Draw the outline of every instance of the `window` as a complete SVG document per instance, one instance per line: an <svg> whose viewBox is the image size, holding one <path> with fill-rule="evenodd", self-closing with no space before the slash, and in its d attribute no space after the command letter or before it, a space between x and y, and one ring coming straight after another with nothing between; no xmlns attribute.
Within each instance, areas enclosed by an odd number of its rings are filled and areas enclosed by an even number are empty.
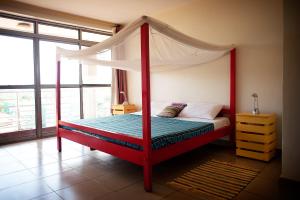
<svg viewBox="0 0 300 200"><path fill-rule="evenodd" d="M56 123L56 101L55 97L56 71L56 47L74 50L102 41L110 37L110 32L99 33L93 30L61 24L35 19L23 17L18 17L8 14L4 14L0 12L0 53L1 57L0 70L0 143L4 141L16 141L16 138L24 137L22 139L35 138L38 136L48 136L52 134ZM110 115L111 87L112 72L110 68L100 67L88 67L82 66L77 62L64 59L61 62L61 116L63 120L75 120L81 117L97 117ZM99 54L103 59L111 60L111 51L106 51ZM11 140L6 139L11 137Z"/></svg>
<svg viewBox="0 0 300 200"><path fill-rule="evenodd" d="M84 118L93 118L107 116L111 114L111 87L110 87L112 80L112 70L110 67L92 66L83 65L82 68L83 95L83 108ZM98 57L105 60L111 60L111 51L107 50L98 54ZM84 86L85 84L89 84L89 88ZM90 87L92 85L95 87ZM101 85L101 87L98 86ZM109 87L106 86L109 85Z"/></svg>
<svg viewBox="0 0 300 200"><path fill-rule="evenodd" d="M83 31L82 34L82 40L93 41L97 42L101 42L111 37L112 36L100 34L96 33L88 32Z"/></svg>
<svg viewBox="0 0 300 200"><path fill-rule="evenodd" d="M56 122L56 116L55 97L55 89L42 89L41 91L41 95L42 113L42 128L55 126Z"/></svg>
<svg viewBox="0 0 300 200"><path fill-rule="evenodd" d="M0 20L0 28L5 29L18 31L27 32L33 33L34 31L34 27L32 22L30 22L18 20L6 18L1 17Z"/></svg>
<svg viewBox="0 0 300 200"><path fill-rule="evenodd" d="M0 90L0 134L2 133L18 131L34 129L35 127L35 113L34 92L32 89L13 89L9 90Z"/></svg>
<svg viewBox="0 0 300 200"><path fill-rule="evenodd" d="M82 70L82 75L83 83L86 84L111 84L112 72L111 68L110 67L92 66L93 65L89 66L83 65ZM108 50L99 54L98 53L98 57L105 60L111 60L111 52L112 51Z"/></svg>
<svg viewBox="0 0 300 200"><path fill-rule="evenodd" d="M62 88L61 91L61 116L63 120L71 120L80 119L80 92L79 88ZM51 127L55 126L56 122L56 108L55 89L42 89L41 95L42 97L42 126L43 128L47 127Z"/></svg>
<svg viewBox="0 0 300 200"><path fill-rule="evenodd" d="M5 86L20 85L31 85L33 88L34 82L33 39L28 39L18 38L0 35L0 53L1 57L0 72L0 85L4 87L4 89L0 89L0 133L11 132L34 129L35 127L35 102L33 89L12 89L5 88Z"/></svg>
<svg viewBox="0 0 300 200"><path fill-rule="evenodd" d="M1 71L0 76L0 85L34 85L34 71L33 48L33 39L27 39L12 37L4 36L0 35L0 53L1 57L0 70Z"/></svg>
<svg viewBox="0 0 300 200"><path fill-rule="evenodd" d="M108 116L112 113L110 112L111 102L111 88L109 87L94 87L92 88L84 88L83 91L84 112L84 118L94 118L99 117Z"/></svg>
<svg viewBox="0 0 300 200"><path fill-rule="evenodd" d="M59 47L72 50L77 50L79 49L78 45L74 45L59 43L44 41L40 41L40 68L41 84L56 84L56 47ZM79 65L77 62L65 60L61 60L61 84L79 84Z"/></svg>
<svg viewBox="0 0 300 200"><path fill-rule="evenodd" d="M49 25L39 24L38 27L39 33L42 34L55 36L68 38L77 39L78 39L78 30L71 29L67 28L58 27Z"/></svg>

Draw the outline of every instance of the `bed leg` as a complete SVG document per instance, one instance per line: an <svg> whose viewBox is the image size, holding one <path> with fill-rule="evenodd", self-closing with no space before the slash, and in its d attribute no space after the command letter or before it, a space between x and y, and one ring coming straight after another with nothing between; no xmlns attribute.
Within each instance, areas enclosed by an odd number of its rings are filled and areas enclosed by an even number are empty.
<svg viewBox="0 0 300 200"><path fill-rule="evenodd" d="M234 148L236 145L236 140L235 136L236 138L235 133L235 128L233 125L231 132L230 137L229 135L230 143Z"/></svg>
<svg viewBox="0 0 300 200"><path fill-rule="evenodd" d="M60 153L62 149L61 138L61 137L57 137L57 149Z"/></svg>
<svg viewBox="0 0 300 200"><path fill-rule="evenodd" d="M229 137L230 139L230 144L234 146L235 146L235 137L232 133Z"/></svg>
<svg viewBox="0 0 300 200"><path fill-rule="evenodd" d="M152 192L152 166L148 165L144 165L144 187L145 191L150 192Z"/></svg>

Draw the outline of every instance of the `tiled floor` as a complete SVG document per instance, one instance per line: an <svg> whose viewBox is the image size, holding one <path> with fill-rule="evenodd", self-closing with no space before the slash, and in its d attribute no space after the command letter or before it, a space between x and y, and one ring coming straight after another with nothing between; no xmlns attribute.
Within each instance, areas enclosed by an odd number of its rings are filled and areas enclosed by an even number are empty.
<svg viewBox="0 0 300 200"><path fill-rule="evenodd" d="M236 157L233 150L229 148L215 145L207 145L196 150L160 164L154 167L153 174L153 193L146 193L143 189L142 168L104 153L97 151L92 151L88 148L63 139L63 149L62 153L58 153L56 149L56 138L49 138L40 140L26 142L2 146L0 146L0 199L4 200L17 199L15 200L38 199L44 199L55 200L68 199L72 200L79 199L101 199L105 200L126 199L134 200L137 199L153 200L157 199L170 200L188 199L187 200L206 198L190 193L177 191L169 187L166 183L186 171L208 160L213 159L221 160L261 169L261 173L235 199L243 199L256 200L263 199L297 199L296 195L300 196L296 187L284 187L277 183L280 175L281 163L279 156L268 163L242 158Z"/></svg>

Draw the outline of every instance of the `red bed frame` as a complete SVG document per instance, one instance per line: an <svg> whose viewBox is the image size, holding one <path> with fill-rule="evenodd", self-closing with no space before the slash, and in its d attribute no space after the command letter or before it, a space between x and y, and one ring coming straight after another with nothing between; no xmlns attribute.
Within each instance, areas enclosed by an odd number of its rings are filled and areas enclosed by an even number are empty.
<svg viewBox="0 0 300 200"><path fill-rule="evenodd" d="M230 139L233 144L234 139L235 109L235 98L236 94L235 85L235 71L236 65L235 56L236 51L234 48L230 53L230 107L222 110L221 114L229 116L231 125L226 127L221 128L203 135L198 136L191 139L179 142L157 150L152 150L151 146L150 97L150 73L149 68L150 64L149 59L149 23L144 23L141 27L141 63L142 67L141 71L142 83L142 122L143 138L137 138L124 135L125 134L112 133L96 129L65 122L61 120L61 113L60 68L60 59L57 60L57 72L56 95L56 120L57 148L60 153L62 149L61 138L65 138L89 147L112 155L136 164L142 166L144 170L144 187L146 191L151 192L152 190L152 166L158 163L184 153L228 135L230 135ZM136 150L92 137L61 128L61 126L66 126L78 129L78 130L87 131L114 139L124 141L142 146L143 146L143 151Z"/></svg>

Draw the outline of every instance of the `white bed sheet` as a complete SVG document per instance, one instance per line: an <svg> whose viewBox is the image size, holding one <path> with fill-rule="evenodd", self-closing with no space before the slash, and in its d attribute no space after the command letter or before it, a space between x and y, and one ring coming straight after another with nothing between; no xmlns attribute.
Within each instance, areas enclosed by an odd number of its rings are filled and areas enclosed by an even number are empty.
<svg viewBox="0 0 300 200"><path fill-rule="evenodd" d="M217 117L214 119L213 120L201 118L187 118L181 117L178 117L174 118L174 119L190 121L202 122L206 122L213 123L214 125L214 130L227 126L231 125L230 124L230 122L229 118L225 117Z"/></svg>
<svg viewBox="0 0 300 200"><path fill-rule="evenodd" d="M201 122L206 122L213 123L214 125L214 130L227 126L231 125L230 124L230 122L229 118L225 117L216 117L215 119L211 120L212 119L196 118L191 118L179 117L175 117L174 119L190 121ZM141 111L132 113L130 114L141 115L142 115L142 112ZM153 115L151 116L156 117L158 117L159 116Z"/></svg>

